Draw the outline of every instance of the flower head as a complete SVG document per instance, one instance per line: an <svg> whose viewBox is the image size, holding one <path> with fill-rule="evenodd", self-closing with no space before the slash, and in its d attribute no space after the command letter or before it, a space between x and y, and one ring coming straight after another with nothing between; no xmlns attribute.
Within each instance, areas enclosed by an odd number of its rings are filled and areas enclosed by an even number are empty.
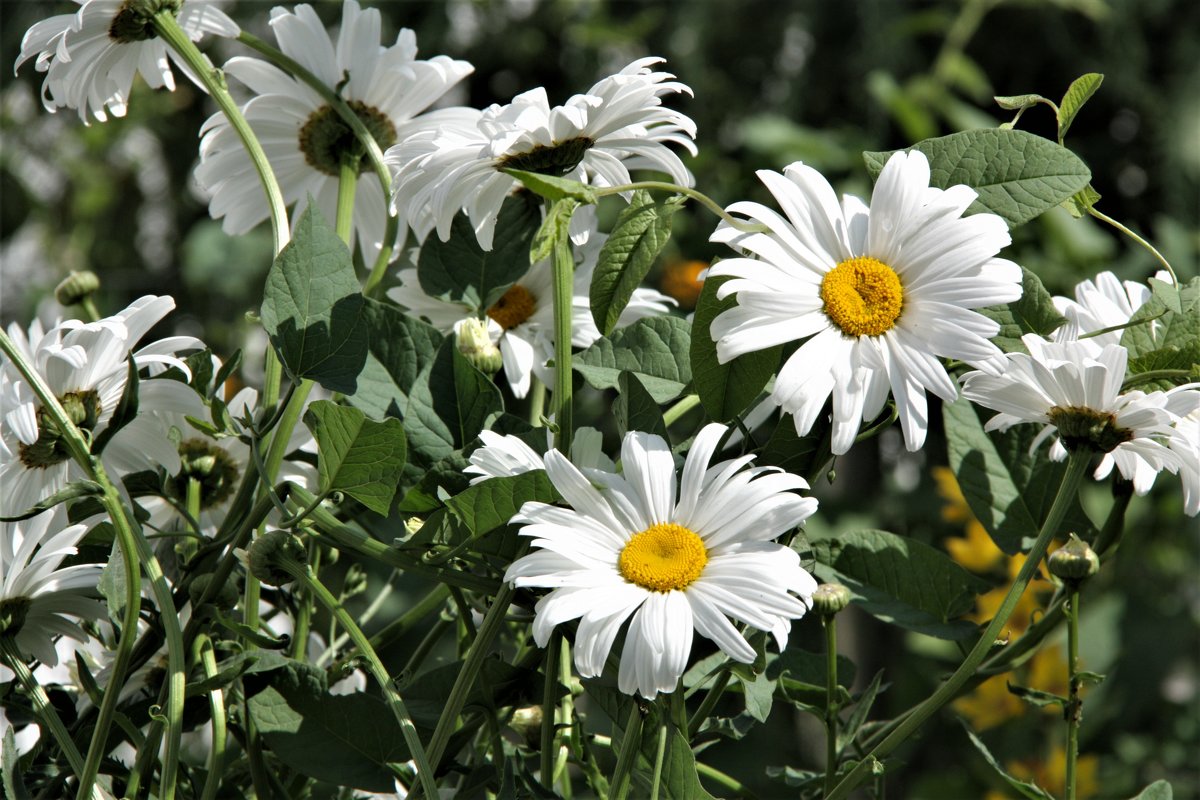
<svg viewBox="0 0 1200 800"><path fill-rule="evenodd" d="M75 108L86 125L89 111L98 121L105 122L109 115L124 117L135 74L140 74L149 86L174 91L175 83L168 56L191 77L190 71L156 33L150 20L158 11L169 11L192 41L198 41L208 34L235 38L241 30L217 5L221 0L74 0L80 7L76 14L53 16L34 25L26 32L15 68L36 55L35 69L46 74L42 89L42 101L48 112L63 107Z"/></svg>
<svg viewBox="0 0 1200 800"><path fill-rule="evenodd" d="M381 46L381 16L378 9L361 9L355 0L344 2L341 28L335 44L311 5L297 5L294 11L273 8L270 21L281 50L340 93L383 149L448 112L422 113L474 69L469 63L439 55L427 60L417 59L416 35L409 29L401 30L394 45ZM255 58L237 57L227 62L224 71L249 87L255 94L242 110L276 173L286 203L297 205L294 217L298 220L310 194L327 219L334 220L342 159L353 159L359 173L355 200L354 235L371 257L383 247L388 205L378 178L363 156L356 136L318 92L271 64ZM210 195L209 210L212 218L223 218L223 230L235 235L244 233L267 218L259 178L237 134L223 114L216 114L204 124L197 179Z"/></svg>
<svg viewBox="0 0 1200 800"><path fill-rule="evenodd" d="M1151 296L1151 290L1147 285L1131 281L1120 281L1111 271L1098 274L1094 280L1085 280L1075 286L1074 299L1058 296L1051 298L1055 307L1069 322L1054 332L1054 341L1063 341L1076 338L1086 334L1097 334L1090 337L1097 345L1120 344L1124 330L1109 331L1105 333L1097 333L1106 329L1125 325ZM1160 279L1170 280L1169 273L1162 271L1155 276Z"/></svg>
<svg viewBox="0 0 1200 800"><path fill-rule="evenodd" d="M663 59L650 57L634 61L618 73L598 81L587 93L571 97L565 105L551 107L543 87L525 92L508 103L465 115L453 123L412 135L388 150L384 158L396 172L392 203L407 215L421 239L435 226L441 239L448 239L453 217L465 209L483 249L491 250L495 223L504 199L520 184L501 170L509 168L561 176L605 187L630 183L629 169L653 169L669 173L677 183L691 185L691 175L667 144L679 145L694 155L695 124L689 117L661 105L663 95L692 92L670 74L650 70Z"/></svg>
<svg viewBox="0 0 1200 800"><path fill-rule="evenodd" d="M951 402L957 397L957 388L938 359L948 356L994 372L1003 364L1001 351L987 339L998 332L998 324L971 309L1014 300L1021 296L1021 273L1014 263L994 257L1011 240L1003 220L989 213L961 216L977 194L965 185L943 191L930 186L929 163L920 151L893 154L880 174L869 206L848 194L838 201L830 185L816 171L797 162L780 173L760 170L759 177L780 203L785 217L755 202L738 202L727 209L767 228L765 232L745 233L723 223L711 237L751 256L719 261L709 274L734 278L723 284L717 297L737 296L739 305L720 314L711 326L720 362L782 343L807 339L780 369L771 399L794 417L798 433L808 433L832 393L833 453L847 452L863 422L877 417L890 393L894 399L909 451L922 447L928 426L927 390Z"/></svg>
<svg viewBox="0 0 1200 800"><path fill-rule="evenodd" d="M756 654L728 618L774 634L781 649L785 647L791 620L806 614L818 584L800 565L798 553L772 540L814 514L817 501L794 494L808 486L802 478L770 468L746 468L753 456L710 464L726 428L712 423L698 434L684 464L677 492L675 464L668 444L658 435L635 432L626 433L622 448L623 475L595 470L585 475L554 449L544 456L547 474L570 508L527 502L514 520L537 550L511 564L504 578L517 586L552 589L537 604L533 632L536 641L544 647L555 625L579 618L574 661L582 677L596 677L602 671L619 629L629 620L618 676L619 689L649 698L674 690L686 667L695 631L712 640L733 659L749 664Z"/></svg>

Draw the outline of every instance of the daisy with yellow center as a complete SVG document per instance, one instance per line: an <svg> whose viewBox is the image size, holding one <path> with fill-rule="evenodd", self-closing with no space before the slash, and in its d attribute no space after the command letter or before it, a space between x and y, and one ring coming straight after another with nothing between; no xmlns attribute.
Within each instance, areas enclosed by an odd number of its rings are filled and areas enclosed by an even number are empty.
<svg viewBox="0 0 1200 800"><path fill-rule="evenodd" d="M555 625L579 619L574 648L576 668L583 677L600 676L621 627L628 621L617 680L621 691L649 698L675 689L686 667L695 631L712 640L735 661L751 663L756 653L730 620L773 633L781 650L785 647L791 621L808 611L817 583L801 566L798 553L771 540L801 524L816 511L817 501L795 493L809 487L803 478L771 468L747 468L753 456L711 464L727 428L713 423L700 431L687 455L677 489L675 464L669 445L658 435L630 431L622 444L622 474L599 469L580 470L554 449L545 454L545 471L570 508L527 502L512 522L523 524L520 534L531 538L535 551L512 564L504 578L517 586L551 589L537 604L533 632L538 645L545 646Z"/></svg>
<svg viewBox="0 0 1200 800"><path fill-rule="evenodd" d="M711 240L728 244L745 256L718 261L709 274L733 278L722 285L718 298L736 295L738 305L718 315L711 327L720 362L787 342L804 341L778 373L771 398L793 417L798 433L808 434L832 395L832 449L836 455L848 451L864 421L878 417L889 395L894 399L909 451L922 447L928 426L927 390L950 402L957 398L957 388L939 359L951 357L996 374L1003 365L1002 352L988 339L998 333L998 324L971 309L1017 300L1021 294L1021 273L1017 265L994 256L1011 241L1004 221L992 214L962 215L977 194L965 185L942 190L930 186L929 165L924 155L917 151L892 155L880 175L869 205L849 194L839 201L827 180L798 161L779 173L760 170L759 177L776 198L784 215L753 201L734 203L728 210L764 227L764 232L744 233L722 222Z"/></svg>

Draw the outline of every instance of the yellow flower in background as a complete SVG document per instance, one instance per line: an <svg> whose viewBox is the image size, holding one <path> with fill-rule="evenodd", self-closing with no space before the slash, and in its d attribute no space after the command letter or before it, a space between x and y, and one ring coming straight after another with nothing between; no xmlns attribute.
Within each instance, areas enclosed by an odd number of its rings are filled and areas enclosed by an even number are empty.
<svg viewBox="0 0 1200 800"><path fill-rule="evenodd" d="M1007 683L1012 678L1011 674L1001 674L993 677L981 684L971 693L954 701L953 706L956 712L966 719L974 730L979 731L987 730L1024 714L1027 707L1026 703L1008 690Z"/></svg>
<svg viewBox="0 0 1200 800"><path fill-rule="evenodd" d="M1063 745L1055 745L1047 758L1006 762L1005 767L1009 774L1020 780L1034 783L1055 796L1062 796L1065 792L1066 779L1065 775L1066 755ZM1086 798L1095 795L1098 787L1096 775L1099 762L1098 756L1094 755L1081 755L1077 760L1076 785L1076 798Z"/></svg>
<svg viewBox="0 0 1200 800"><path fill-rule="evenodd" d="M1043 610L1045 592L1051 587L1048 582L1035 583L1043 576L1040 565L1033 581L1019 599L1000 637L1014 638L1022 635L1035 620L1035 614ZM967 619L982 624L986 623L994 617L1026 559L1026 555L1018 554L1009 558L1007 566L1008 582L976 597L976 610L967 615Z"/></svg>
<svg viewBox="0 0 1200 800"><path fill-rule="evenodd" d="M703 286L703 280L698 276L710 266L708 262L696 260L671 262L667 265L660 280L660 288L663 293L675 299L683 310L691 310L695 307Z"/></svg>
<svg viewBox="0 0 1200 800"><path fill-rule="evenodd" d="M951 470L946 467L934 467L933 474L939 495L947 502L942 509L942 517L946 522L964 524L966 538L948 538L945 542L946 549L956 562L974 573L988 573L1004 557L1004 553L994 543L984 527L974 516Z"/></svg>

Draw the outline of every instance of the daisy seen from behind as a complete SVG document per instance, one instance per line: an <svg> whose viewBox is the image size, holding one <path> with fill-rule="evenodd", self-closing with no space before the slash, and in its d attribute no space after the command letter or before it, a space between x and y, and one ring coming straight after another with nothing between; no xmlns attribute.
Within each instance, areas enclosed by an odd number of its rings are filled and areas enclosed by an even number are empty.
<svg viewBox="0 0 1200 800"><path fill-rule="evenodd" d="M26 32L14 70L36 55L35 69L46 74L42 88L42 103L51 113L62 107L76 109L85 125L89 114L102 123L110 115L124 117L135 74L140 74L151 88L175 89L175 78L169 62L174 61L191 77L190 70L156 33L150 19L159 11L169 11L189 38L197 42L207 35L236 38L241 28L218 7L220 0L74 0L80 7L77 13L53 16L35 24Z"/></svg>
<svg viewBox="0 0 1200 800"><path fill-rule="evenodd" d="M673 692L685 670L695 631L712 640L731 658L748 664L756 653L729 619L772 633L781 649L785 648L791 620L805 615L818 584L801 566L797 552L771 540L797 526L816 511L817 501L794 493L809 486L802 478L771 468L751 468L752 455L710 465L726 428L712 423L699 432L684 462L680 484L669 445L658 435L635 432L626 433L622 447L623 475L591 469L585 475L553 448L545 455L545 471L570 508L528 501L514 519L536 551L512 563L504 578L516 586L551 589L537 604L533 630L535 640L544 648L555 625L579 619L574 648L576 668L583 677L600 676L620 628L629 620L618 673L619 690L652 699L660 692Z"/></svg>
<svg viewBox="0 0 1200 800"><path fill-rule="evenodd" d="M335 41L310 5L272 9L270 23L281 51L301 64L332 89L337 89L383 150L413 132L459 111L424 112L474 69L469 63L439 55L427 60L418 59L415 33L402 29L391 47L381 45L382 18L378 8L361 9L355 0L345 0L340 30ZM277 177L286 204L296 204L294 219L299 219L310 195L327 219L335 220L339 179L343 159L348 159L358 173L354 212L354 238L370 259L382 248L389 202L355 135L322 96L304 82L257 58L235 57L223 69L256 93L243 107L244 116L259 139ZM209 214L215 219L222 219L224 232L239 236L267 218L260 180L234 128L222 114L214 114L204 125L196 178L209 194Z"/></svg>
<svg viewBox="0 0 1200 800"><path fill-rule="evenodd" d="M1020 267L995 255L1011 241L1004 220L990 213L962 216L977 194L962 184L943 191L930 186L929 164L924 154L914 151L894 153L880 173L869 205L847 194L840 203L826 179L798 161L779 173L763 170L757 174L779 203L783 216L757 202L737 202L727 209L765 227L765 232L743 233L723 222L711 237L747 255L717 262L708 275L729 277L717 293L720 299L736 294L739 305L720 314L710 328L721 364L746 353L806 339L779 371L771 397L793 420L801 436L812 428L827 399L832 395L832 452L846 453L863 423L879 415L890 393L894 400L909 451L923 446L928 426L927 390L950 402L957 398L957 387L938 358L953 358L995 373L1004 365L1001 351L988 339L999 331L998 324L971 309L1013 301L1022 296Z"/></svg>
<svg viewBox="0 0 1200 800"><path fill-rule="evenodd" d="M668 173L676 183L691 186L692 176L668 144L677 145L695 156L695 123L685 115L662 105L663 96L679 93L691 95L691 90L668 73L651 70L663 59L652 57L638 59L560 106L551 107L544 87L520 94L509 103L474 112L446 125L414 134L388 150L384 157L395 173L392 204L411 221L420 239L435 227L441 239L448 240L453 217L463 209L471 221L481 248L491 250L496 220L505 198L521 185L503 170L508 168L561 176L598 186L616 186L630 183L630 169L647 169Z"/></svg>

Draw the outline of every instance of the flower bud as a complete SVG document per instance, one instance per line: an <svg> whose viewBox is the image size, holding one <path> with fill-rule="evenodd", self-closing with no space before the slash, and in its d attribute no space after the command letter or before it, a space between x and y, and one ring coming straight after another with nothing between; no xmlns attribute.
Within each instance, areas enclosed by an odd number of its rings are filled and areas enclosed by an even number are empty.
<svg viewBox="0 0 1200 800"><path fill-rule="evenodd" d="M522 736L530 747L535 749L539 747L540 739L540 732L543 719L543 711L539 705L516 708L508 724L511 728Z"/></svg>
<svg viewBox="0 0 1200 800"><path fill-rule="evenodd" d="M411 516L406 519L404 525L406 537L410 537L420 531L424 525L425 520L418 516Z"/></svg>
<svg viewBox="0 0 1200 800"><path fill-rule="evenodd" d="M1098 555L1084 542L1073 533L1071 533L1067 544L1057 550L1048 557L1047 564L1051 574L1066 582L1081 582L1098 572L1100 563Z"/></svg>
<svg viewBox="0 0 1200 800"><path fill-rule="evenodd" d="M250 548L248 560L250 573L265 585L281 586L294 580L293 576L281 567L288 561L301 565L307 562L307 553L303 545L296 536L286 531L277 530L268 532L256 539Z"/></svg>
<svg viewBox="0 0 1200 800"><path fill-rule="evenodd" d="M457 348L475 367L489 376L498 372L503 363L500 350L492 340L488 331L488 321L476 318L468 318L457 323L455 327Z"/></svg>
<svg viewBox="0 0 1200 800"><path fill-rule="evenodd" d="M72 272L55 287L55 298L62 305L66 307L78 304L96 292L101 285L98 276L90 271Z"/></svg>
<svg viewBox="0 0 1200 800"><path fill-rule="evenodd" d="M814 609L823 617L832 617L845 608L849 603L852 596L850 590L841 584L831 583L826 583L818 586L812 597Z"/></svg>

